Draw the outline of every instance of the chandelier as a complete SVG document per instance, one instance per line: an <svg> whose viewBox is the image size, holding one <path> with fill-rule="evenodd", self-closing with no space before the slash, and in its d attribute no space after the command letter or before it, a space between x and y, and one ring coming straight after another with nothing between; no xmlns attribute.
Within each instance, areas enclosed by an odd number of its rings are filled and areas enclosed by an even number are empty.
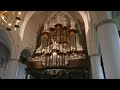
<svg viewBox="0 0 120 90"><path fill-rule="evenodd" d="M58 13L52 17L45 22L44 24L44 28L41 35L41 43L40 48L39 46L33 56L33 58L28 61L31 62L40 61L42 64L44 69L45 68L46 68L46 72L50 74L51 75L56 76L61 70L63 71L64 67L65 69L69 61L70 60L85 59L85 54L81 53L83 50L82 46L79 43L79 41L77 29L78 26L76 21L61 13Z"/></svg>
<svg viewBox="0 0 120 90"><path fill-rule="evenodd" d="M9 31L13 29L16 30L18 28L19 28L20 23L21 19L21 15L22 13L18 11L0 11L0 24L3 28L5 30Z"/></svg>

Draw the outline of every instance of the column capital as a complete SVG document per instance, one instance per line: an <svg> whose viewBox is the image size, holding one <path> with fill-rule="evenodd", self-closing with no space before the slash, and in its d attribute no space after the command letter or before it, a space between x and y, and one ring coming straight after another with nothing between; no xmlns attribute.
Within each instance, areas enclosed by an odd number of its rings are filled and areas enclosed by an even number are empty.
<svg viewBox="0 0 120 90"><path fill-rule="evenodd" d="M18 59L10 58L9 57L9 61L20 61Z"/></svg>
<svg viewBox="0 0 120 90"><path fill-rule="evenodd" d="M90 57L97 56L101 56L101 54L97 53L99 54L93 54L89 55Z"/></svg>
<svg viewBox="0 0 120 90"><path fill-rule="evenodd" d="M98 30L98 28L104 24L110 23L117 24L116 20L112 19L106 19L108 20L104 20L96 25L95 29Z"/></svg>

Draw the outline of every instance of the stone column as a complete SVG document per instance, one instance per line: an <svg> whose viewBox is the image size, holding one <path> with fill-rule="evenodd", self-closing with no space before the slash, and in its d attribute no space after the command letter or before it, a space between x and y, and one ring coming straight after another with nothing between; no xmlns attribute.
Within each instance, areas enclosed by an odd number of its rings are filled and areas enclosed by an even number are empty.
<svg viewBox="0 0 120 90"><path fill-rule="evenodd" d="M95 29L94 23L92 22L91 21L92 27L91 25L91 29L88 34L87 37L89 40L89 53L88 54L90 58L91 68L92 75L92 79L104 79L103 68L102 70L101 61L101 56L99 48L99 45L97 31Z"/></svg>
<svg viewBox="0 0 120 90"><path fill-rule="evenodd" d="M9 59L7 63L5 72L4 79L16 79L17 69L18 64L18 60L14 59Z"/></svg>
<svg viewBox="0 0 120 90"><path fill-rule="evenodd" d="M101 60L100 56L102 55L98 54L92 54L91 56L90 54L90 59L92 72L92 78L95 79L104 79L103 72L100 60Z"/></svg>
<svg viewBox="0 0 120 90"><path fill-rule="evenodd" d="M98 35L100 45L103 61L103 63L105 71L106 79L120 79L120 64L119 66L120 62L120 39L119 37L117 28L116 23L114 20L110 19L106 20L105 20L99 23L96 27L96 28Z"/></svg>

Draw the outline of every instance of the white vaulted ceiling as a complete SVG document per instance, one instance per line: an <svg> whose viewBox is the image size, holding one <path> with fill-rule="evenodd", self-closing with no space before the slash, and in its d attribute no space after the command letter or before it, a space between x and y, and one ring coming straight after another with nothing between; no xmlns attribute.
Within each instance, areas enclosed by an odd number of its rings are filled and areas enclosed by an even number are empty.
<svg viewBox="0 0 120 90"><path fill-rule="evenodd" d="M58 12L56 11L38 11L33 15L32 16L29 20L29 21L26 26L25 30L27 30L27 29L29 26L30 28L29 23L33 23L32 24L37 26L38 28L38 26L43 24L46 20L48 18L55 12ZM82 22L83 22L82 18L77 11L60 11L67 15L71 16L72 17L76 20L80 19L78 20ZM35 29L34 27L34 31L37 31ZM38 30L38 29L37 28L37 30Z"/></svg>

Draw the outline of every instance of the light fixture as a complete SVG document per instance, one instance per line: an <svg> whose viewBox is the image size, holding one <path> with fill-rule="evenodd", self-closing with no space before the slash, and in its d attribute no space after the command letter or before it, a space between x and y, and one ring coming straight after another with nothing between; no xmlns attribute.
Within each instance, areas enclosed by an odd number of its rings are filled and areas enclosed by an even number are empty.
<svg viewBox="0 0 120 90"><path fill-rule="evenodd" d="M9 31L13 29L16 30L18 28L19 28L20 23L21 19L21 15L22 13L18 11L0 11L0 23L4 30L5 30Z"/></svg>
<svg viewBox="0 0 120 90"><path fill-rule="evenodd" d="M50 75L57 75L61 70L65 69L67 65L70 60L85 59L85 54L80 52L84 50L83 49L82 46L79 44L77 28L78 27L76 22L73 18L69 18L69 17L61 13L58 13L51 18L47 20L44 24L44 28L41 35L41 43L40 47L38 47L35 53L33 58L29 60L29 62L33 61L32 62L38 61L42 62L43 68L46 68L46 72L50 73Z"/></svg>

